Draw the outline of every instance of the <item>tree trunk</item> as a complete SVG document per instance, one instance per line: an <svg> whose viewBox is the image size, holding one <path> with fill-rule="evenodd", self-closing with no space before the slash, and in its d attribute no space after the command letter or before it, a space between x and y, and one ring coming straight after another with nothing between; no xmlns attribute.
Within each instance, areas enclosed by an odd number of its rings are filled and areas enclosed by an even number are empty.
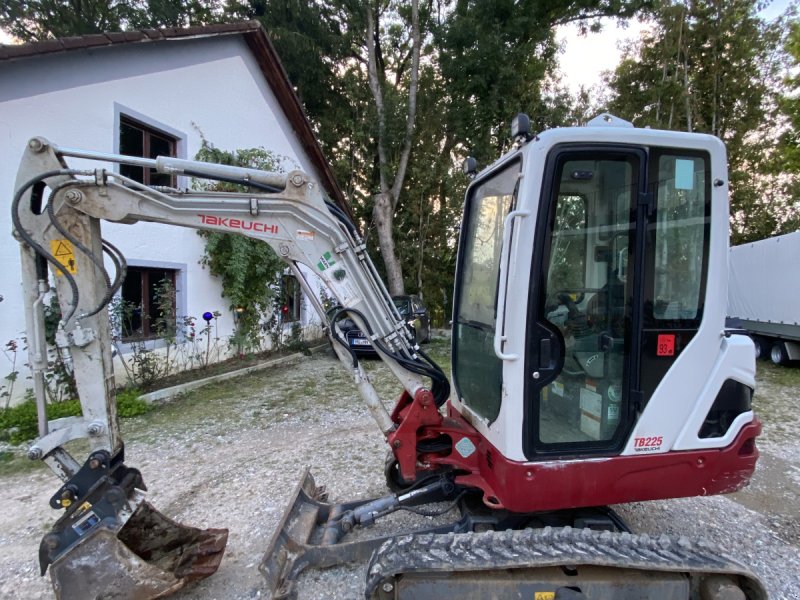
<svg viewBox="0 0 800 600"><path fill-rule="evenodd" d="M378 240L386 270L388 291L393 295L404 295L404 289L402 269L400 262L396 254L393 236L393 203L390 193L379 193L374 196L373 217L378 236Z"/></svg>
<svg viewBox="0 0 800 600"><path fill-rule="evenodd" d="M385 73L379 73L377 60L380 40L380 26L378 13L371 4L367 8L367 23L366 42L368 54L368 77L378 116L378 128L377 151L379 163L380 183L380 192L374 196L373 217L378 234L378 240L387 275L387 286L392 295L404 294L402 267L396 253L393 237L393 219L405 177L414 136L421 41L419 19L418 0L412 0L412 45L411 68L409 76L408 108L405 134L393 184L389 187L388 178L388 154L387 149L385 108L382 87L384 83Z"/></svg>

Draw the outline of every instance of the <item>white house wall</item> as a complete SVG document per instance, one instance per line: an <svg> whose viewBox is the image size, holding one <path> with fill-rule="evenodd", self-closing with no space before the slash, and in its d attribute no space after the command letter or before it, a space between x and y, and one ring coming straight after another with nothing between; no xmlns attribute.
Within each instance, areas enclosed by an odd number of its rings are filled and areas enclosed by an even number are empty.
<svg viewBox="0 0 800 600"><path fill-rule="evenodd" d="M218 148L229 150L261 146L285 158L284 169L301 168L317 177L244 40L238 36L178 40L73 51L62 54L29 58L0 64L0 187L6 208L0 211L0 258L6 275L0 281L0 346L23 335L24 318L19 273L19 247L10 234L12 228L9 209L17 167L28 138L42 135L58 145L117 153L120 114L128 115L179 138L178 155L192 159L201 146L201 134ZM219 284L198 262L203 252L203 242L194 230L147 223L132 225L104 224L104 235L122 250L132 266L181 265L185 290L179 290L179 308L199 320L204 311L220 311L219 335L226 338L232 331L233 319ZM0 379L12 369L6 357L0 355ZM71 160L70 166L80 166L85 161ZM304 321L309 320L311 311L304 310Z"/></svg>

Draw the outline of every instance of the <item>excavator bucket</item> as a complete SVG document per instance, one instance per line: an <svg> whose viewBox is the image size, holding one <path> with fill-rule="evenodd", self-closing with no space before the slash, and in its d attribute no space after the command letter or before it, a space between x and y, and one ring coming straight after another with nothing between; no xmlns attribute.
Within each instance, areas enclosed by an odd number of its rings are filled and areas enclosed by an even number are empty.
<svg viewBox="0 0 800 600"><path fill-rule="evenodd" d="M189 582L210 576L219 568L229 533L226 529L200 529L179 524L163 515L143 500L119 530L111 520L95 521L92 528L61 552L49 565L56 598L60 600L146 600L165 597L183 587ZM49 546L55 546L59 536L54 532L45 536L39 554L47 553ZM73 530L94 520L91 509L74 521L69 527Z"/></svg>

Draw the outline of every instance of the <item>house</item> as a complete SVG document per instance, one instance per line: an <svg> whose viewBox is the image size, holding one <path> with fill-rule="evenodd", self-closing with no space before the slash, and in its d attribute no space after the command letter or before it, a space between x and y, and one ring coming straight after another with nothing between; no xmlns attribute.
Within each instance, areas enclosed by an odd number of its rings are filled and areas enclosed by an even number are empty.
<svg viewBox="0 0 800 600"><path fill-rule="evenodd" d="M163 154L192 159L205 139L222 150L262 147L278 156L287 170L299 167L316 179L334 202L349 210L267 35L256 21L178 29L135 31L82 36L15 46L0 46L0 186L10 205L19 160L29 138L40 135L61 146L150 157ZM155 348L159 345L147 315L153 315L154 286L167 279L174 290L177 315L193 317L201 328L203 313L220 313L212 322L215 339L221 346L234 330L236 314L229 309L229 301L221 296L221 284L200 264L205 242L194 230L140 222L135 225L103 224L103 234L126 255L129 267L122 299L140 306L124 326L123 341L146 340ZM0 348L16 339L17 352L9 345L0 360L0 378L23 365L24 310L19 280L19 246L11 236L10 210L0 210L0 256L6 275L0 282ZM288 280L281 320L307 325L320 322L309 305L301 301L299 289ZM159 184L158 174L123 166L122 174L147 183ZM180 176L175 184L183 188L190 183ZM19 380L14 395L23 390Z"/></svg>

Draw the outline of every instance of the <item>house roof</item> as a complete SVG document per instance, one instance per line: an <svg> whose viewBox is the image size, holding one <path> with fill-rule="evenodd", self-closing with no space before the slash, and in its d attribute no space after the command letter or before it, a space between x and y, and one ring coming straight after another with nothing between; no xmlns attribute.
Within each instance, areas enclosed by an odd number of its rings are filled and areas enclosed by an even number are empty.
<svg viewBox="0 0 800 600"><path fill-rule="evenodd" d="M267 34L258 21L241 22L182 28L150 29L84 35L16 45L0 45L0 61L13 61L74 51L129 44L156 43L174 40L235 35L241 35L254 55L261 71L270 86L300 142L322 179L321 183L333 200L352 217L352 211L336 181L317 141L310 123Z"/></svg>

